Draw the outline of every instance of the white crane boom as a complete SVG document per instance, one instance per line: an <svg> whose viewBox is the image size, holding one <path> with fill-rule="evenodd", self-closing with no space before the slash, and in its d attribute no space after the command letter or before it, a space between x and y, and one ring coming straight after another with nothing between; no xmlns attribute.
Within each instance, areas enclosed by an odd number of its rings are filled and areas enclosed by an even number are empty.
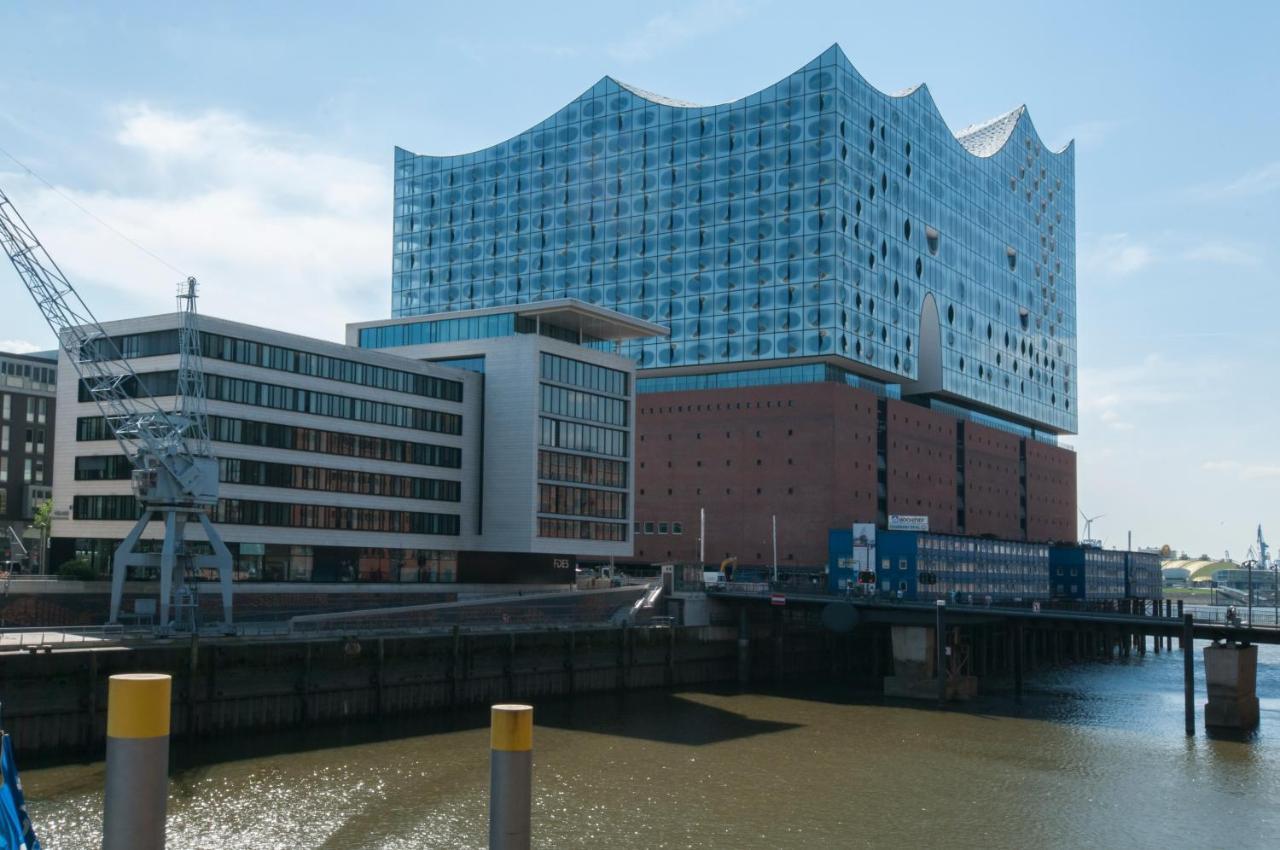
<svg viewBox="0 0 1280 850"><path fill-rule="evenodd" d="M168 411L157 402L122 354L118 343L104 329L8 197L0 189L0 243L79 377L79 392L95 401L112 433L133 466L132 481L142 515L113 558L110 622L117 621L128 566L159 567L160 576L160 628L170 629L170 608L189 611L194 626L194 597L185 586L188 572L204 567L216 567L222 587L224 626L229 630L232 622L231 558L207 512L218 504L218 466L206 428L204 384L196 309L196 280L188 277L178 295L181 324L179 332L180 359L174 412ZM152 517L164 521L165 532L161 554L134 551ZM184 536L188 519L202 525L214 554L195 553Z"/></svg>

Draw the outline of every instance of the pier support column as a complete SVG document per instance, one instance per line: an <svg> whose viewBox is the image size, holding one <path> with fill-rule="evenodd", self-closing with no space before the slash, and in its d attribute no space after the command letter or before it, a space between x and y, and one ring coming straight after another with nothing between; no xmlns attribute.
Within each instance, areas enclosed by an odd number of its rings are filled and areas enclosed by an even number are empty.
<svg viewBox="0 0 1280 850"><path fill-rule="evenodd" d="M886 696L925 699L933 696L933 681L936 669L934 652L934 629L920 626L895 626L891 627L891 647L893 659L893 675L884 677L884 692Z"/></svg>
<svg viewBox="0 0 1280 850"><path fill-rule="evenodd" d="M1020 624L1015 628L1013 650L1013 661L1015 684L1015 699L1021 703L1023 691L1023 632Z"/></svg>
<svg viewBox="0 0 1280 850"><path fill-rule="evenodd" d="M1191 614L1186 614L1183 619L1183 632L1181 640L1183 648L1184 668L1184 697L1185 731L1188 736L1193 736L1195 732L1194 683L1194 659L1193 618Z"/></svg>
<svg viewBox="0 0 1280 850"><path fill-rule="evenodd" d="M740 607L739 626L737 643L738 681L739 685L746 686L750 681L751 665L750 642L750 628L747 608L745 604Z"/></svg>
<svg viewBox="0 0 1280 850"><path fill-rule="evenodd" d="M1208 698L1205 708L1205 729L1221 728L1249 731L1259 726L1259 702L1256 692L1257 645L1229 643L1215 643L1204 648L1204 658Z"/></svg>
<svg viewBox="0 0 1280 850"><path fill-rule="evenodd" d="M938 699L939 705L944 705L947 698L947 681L948 675L946 649L945 602L939 599L936 604L935 638L936 656L935 661Z"/></svg>
<svg viewBox="0 0 1280 850"><path fill-rule="evenodd" d="M938 699L943 692L946 699L967 699L976 695L977 679L972 676L949 676L945 660L939 665L938 658L945 658L945 636L939 641L937 627L894 625L891 630L894 675L884 677L884 692L886 696L915 699ZM940 685L938 678L944 679Z"/></svg>

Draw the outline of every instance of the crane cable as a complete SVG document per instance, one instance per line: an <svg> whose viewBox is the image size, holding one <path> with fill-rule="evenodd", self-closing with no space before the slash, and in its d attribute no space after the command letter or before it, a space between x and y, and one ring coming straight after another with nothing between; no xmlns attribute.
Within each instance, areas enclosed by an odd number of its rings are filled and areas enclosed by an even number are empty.
<svg viewBox="0 0 1280 850"><path fill-rule="evenodd" d="M0 146L0 153L15 163L24 171L104 228L131 245L138 250L184 278L191 277L188 273L169 262L119 230L92 212L21 161L6 149Z"/></svg>

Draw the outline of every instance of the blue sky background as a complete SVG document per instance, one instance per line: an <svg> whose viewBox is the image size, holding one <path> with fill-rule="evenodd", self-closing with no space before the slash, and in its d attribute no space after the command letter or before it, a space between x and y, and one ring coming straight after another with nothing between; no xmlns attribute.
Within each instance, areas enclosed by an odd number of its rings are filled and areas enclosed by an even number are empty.
<svg viewBox="0 0 1280 850"><path fill-rule="evenodd" d="M202 308L212 314L339 340L344 321L389 316L392 147L447 154L490 145L535 123L607 74L652 91L700 103L730 101L773 83L838 41L867 80L888 91L925 81L953 130L1026 103L1042 137L1054 148L1076 139L1081 434L1068 440L1079 450L1080 504L1108 544L1160 545L1242 559L1260 521L1280 545L1280 248L1280 56L1280 5L1269 3L826 3L708 0L673 3L418 3L123 4L9 3L0 8L0 144L69 196L204 284ZM177 273L140 253L0 156L0 180L102 319L169 311ZM51 347L53 340L13 274L0 270L0 348Z"/></svg>

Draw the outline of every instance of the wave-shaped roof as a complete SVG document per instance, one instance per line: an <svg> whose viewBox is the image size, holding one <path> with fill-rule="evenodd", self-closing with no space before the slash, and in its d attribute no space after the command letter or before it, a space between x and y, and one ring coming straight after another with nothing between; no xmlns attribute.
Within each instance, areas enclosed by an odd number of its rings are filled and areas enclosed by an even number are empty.
<svg viewBox="0 0 1280 850"><path fill-rule="evenodd" d="M606 77L624 89L642 98L661 105L683 108L703 108L704 105L656 94L631 85L611 77Z"/></svg>
<svg viewBox="0 0 1280 850"><path fill-rule="evenodd" d="M1036 130L1025 105L1020 106L989 120L967 126L958 131L950 131L957 142L969 153L976 157L987 158L999 152L1013 135L1021 122L1026 121L1029 135L1035 139L1044 150L1052 154L1064 154L1071 148L1071 143L1056 151L1045 145ZM937 107L926 84L921 83L890 93L885 92L872 85L860 74L838 44L834 44L799 71L811 71L837 62L843 65L862 83L883 96L904 100L922 99L940 123L950 129ZM728 104L706 105L661 95L618 80L607 74L594 86L578 98L575 102L603 89L621 90L654 104L679 109L713 109L717 106L741 104L750 98L741 98ZM538 125L542 126L554 120L553 116ZM766 92L771 86L766 86L755 94Z"/></svg>
<svg viewBox="0 0 1280 850"><path fill-rule="evenodd" d="M1026 106L1019 106L1009 112L986 121L966 127L954 133L955 137L970 153L980 157L988 157L1000 150L1013 133L1018 122L1026 112Z"/></svg>

